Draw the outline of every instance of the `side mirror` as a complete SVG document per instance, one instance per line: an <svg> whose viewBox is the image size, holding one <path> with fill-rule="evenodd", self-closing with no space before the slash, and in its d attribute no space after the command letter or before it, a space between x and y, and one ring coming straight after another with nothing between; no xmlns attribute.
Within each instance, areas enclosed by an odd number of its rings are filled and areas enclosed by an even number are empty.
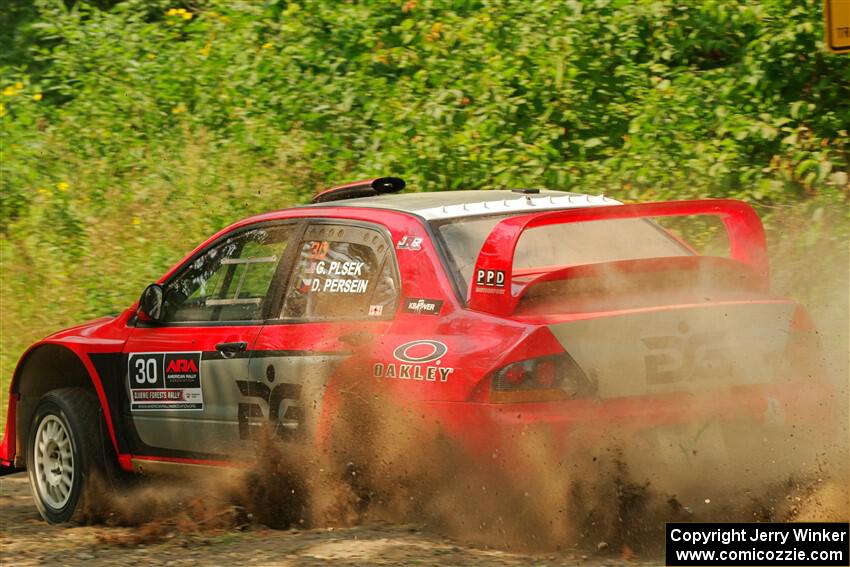
<svg viewBox="0 0 850 567"><path fill-rule="evenodd" d="M162 286L155 283L146 287L139 301L139 313L143 321L144 320L159 322L163 319L164 315L163 311L164 293Z"/></svg>

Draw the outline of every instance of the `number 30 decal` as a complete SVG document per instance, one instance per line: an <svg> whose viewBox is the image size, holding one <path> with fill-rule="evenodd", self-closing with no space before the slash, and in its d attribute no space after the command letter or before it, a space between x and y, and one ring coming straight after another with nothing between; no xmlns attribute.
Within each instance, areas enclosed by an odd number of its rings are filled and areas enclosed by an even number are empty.
<svg viewBox="0 0 850 567"><path fill-rule="evenodd" d="M135 380L137 384L157 384L157 360L153 358L137 358L135 361Z"/></svg>

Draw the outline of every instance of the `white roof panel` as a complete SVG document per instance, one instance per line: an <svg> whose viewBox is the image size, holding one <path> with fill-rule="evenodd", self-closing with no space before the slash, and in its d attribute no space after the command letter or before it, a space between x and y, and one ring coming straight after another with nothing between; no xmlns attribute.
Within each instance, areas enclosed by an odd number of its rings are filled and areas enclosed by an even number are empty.
<svg viewBox="0 0 850 567"><path fill-rule="evenodd" d="M390 209L413 213L429 220L436 220L493 214L517 213L622 204L621 202L601 195L596 196L558 191L542 190L538 193L523 193L506 190L463 190L441 192L393 194L336 201L313 206L346 206Z"/></svg>

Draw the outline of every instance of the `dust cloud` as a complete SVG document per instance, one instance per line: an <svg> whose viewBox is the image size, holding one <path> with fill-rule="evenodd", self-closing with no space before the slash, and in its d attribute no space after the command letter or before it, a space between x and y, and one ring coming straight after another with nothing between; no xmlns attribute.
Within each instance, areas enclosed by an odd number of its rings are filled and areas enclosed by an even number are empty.
<svg viewBox="0 0 850 567"><path fill-rule="evenodd" d="M344 526L367 522L412 523L456 539L508 550L563 550L574 547L629 557L663 552L664 521L847 521L850 516L848 489L848 271L846 243L817 258L792 252L795 222L789 221L777 242L772 263L774 290L816 307L811 310L817 329L817 340L806 343L810 352L798 352L827 373L833 387L823 402L824 413L790 429L765 427L753 436L753 424L714 423L693 432L694 436L758 440L712 452L712 444L672 462L657 453L659 438L613 426L601 428L590 442L566 452L547 427L526 428L490 454L471 456L458 438L448 434L421 410L388 397L366 373L346 378L354 395L336 408L329 436L318 444L284 442L267 430L257 439L257 458L243 469L207 473L191 480L142 480L132 486L102 493L117 494L92 505L86 519L110 524L140 526L119 543L133 544L165 538L172 533L265 526L279 529ZM608 288L635 290L621 282L607 281Z"/></svg>

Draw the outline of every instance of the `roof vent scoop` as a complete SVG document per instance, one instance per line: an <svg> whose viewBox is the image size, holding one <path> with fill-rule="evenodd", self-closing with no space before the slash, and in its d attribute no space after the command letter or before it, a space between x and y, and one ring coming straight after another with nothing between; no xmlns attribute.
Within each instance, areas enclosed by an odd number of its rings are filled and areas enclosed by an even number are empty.
<svg viewBox="0 0 850 567"><path fill-rule="evenodd" d="M401 191L406 185L403 179L396 177L381 177L368 180L359 181L331 188L320 192L313 196L310 203L322 203L357 198L376 196L387 193L393 193Z"/></svg>

